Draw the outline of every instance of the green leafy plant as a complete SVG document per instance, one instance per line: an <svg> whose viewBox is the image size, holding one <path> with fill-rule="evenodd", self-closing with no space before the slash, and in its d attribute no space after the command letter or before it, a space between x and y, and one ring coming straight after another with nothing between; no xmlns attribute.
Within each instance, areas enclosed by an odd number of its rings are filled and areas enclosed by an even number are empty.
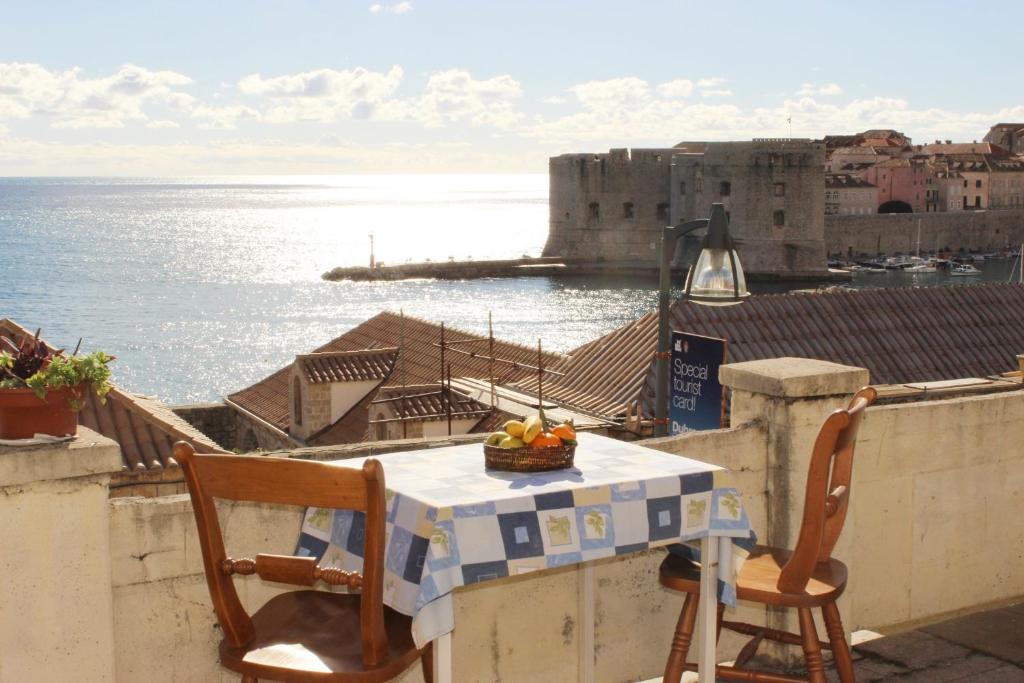
<svg viewBox="0 0 1024 683"><path fill-rule="evenodd" d="M19 345L6 336L0 336L0 388L27 388L32 390L40 400L44 400L49 391L67 388L70 392L69 403L74 411L84 407L85 393L90 387L102 402L111 389L109 364L114 358L101 351L78 356L79 344L72 355L66 356L62 349L54 350L41 341L38 329L35 336Z"/></svg>

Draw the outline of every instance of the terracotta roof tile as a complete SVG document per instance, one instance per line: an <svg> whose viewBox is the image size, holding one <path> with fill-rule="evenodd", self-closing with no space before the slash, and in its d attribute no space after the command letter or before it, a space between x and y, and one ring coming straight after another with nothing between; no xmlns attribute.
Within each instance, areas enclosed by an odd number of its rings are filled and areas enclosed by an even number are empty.
<svg viewBox="0 0 1024 683"><path fill-rule="evenodd" d="M440 385L424 385L406 386L404 390L406 395L405 400L391 400L388 404L397 417L404 417L421 420L437 420L446 419L446 406L440 391ZM461 393L453 389L451 393L451 408L453 413L480 412L491 411L489 406ZM400 399L404 389L400 386L391 386L380 389L375 400L390 399Z"/></svg>
<svg viewBox="0 0 1024 683"><path fill-rule="evenodd" d="M712 307L674 303L671 312L673 329L729 340L729 362L788 356L815 358L868 368L872 382L894 384L996 374L1014 366L1016 353L1024 352L1024 285L989 285L858 290L805 294L775 294L754 296L740 306ZM545 396L604 416L622 416L629 402L640 399L648 416L653 397L657 316L653 312L574 350L568 359L553 367L566 375L545 383ZM517 384L533 391L536 382L526 378Z"/></svg>
<svg viewBox="0 0 1024 683"><path fill-rule="evenodd" d="M409 316L404 316L404 358L399 358L389 379L384 382L385 386L401 385L404 370L406 384L437 384L441 379L439 341L441 328L439 324ZM230 401L284 431L290 427L287 382L290 366L286 366L258 383L227 396ZM403 318L398 313L382 312L315 350L315 353L393 349L399 347L402 338ZM489 362L481 356L487 355L486 337L446 326L446 339L476 339L479 343L461 344L456 348L475 354L449 353L445 362L450 364L453 377L488 378ZM497 357L536 366L537 353L535 348L495 339L495 353ZM503 364L495 364L496 381L511 382L528 375L531 371ZM566 357L561 354L545 352L545 365L551 367Z"/></svg>
<svg viewBox="0 0 1024 683"><path fill-rule="evenodd" d="M323 352L301 355L296 358L303 373L310 382L315 384L337 382L381 380L385 378L391 373L398 355L398 348L372 350Z"/></svg>

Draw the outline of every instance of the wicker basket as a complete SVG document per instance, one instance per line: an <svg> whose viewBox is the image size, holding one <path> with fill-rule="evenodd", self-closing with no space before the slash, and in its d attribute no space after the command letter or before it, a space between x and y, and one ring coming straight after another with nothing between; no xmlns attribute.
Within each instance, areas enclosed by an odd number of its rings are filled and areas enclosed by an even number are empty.
<svg viewBox="0 0 1024 683"><path fill-rule="evenodd" d="M538 448L531 448L527 447L511 449L494 446L484 445L485 463L487 468L497 470L519 472L537 472L569 468L573 466L575 445Z"/></svg>

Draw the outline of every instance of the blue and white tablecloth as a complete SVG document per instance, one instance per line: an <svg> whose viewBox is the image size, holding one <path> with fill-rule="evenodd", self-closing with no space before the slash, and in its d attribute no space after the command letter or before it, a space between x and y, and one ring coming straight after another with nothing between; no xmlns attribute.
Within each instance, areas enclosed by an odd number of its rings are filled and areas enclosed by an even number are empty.
<svg viewBox="0 0 1024 683"><path fill-rule="evenodd" d="M573 469L540 473L515 473L486 470L480 443L377 456L385 470L387 501L384 601L395 610L413 617L413 635L419 646L454 629L451 592L459 586L711 536L748 539L751 528L737 491L724 485L728 472L717 466L608 438L581 432ZM362 512L309 508L304 519L297 554L317 557L322 565L361 571L365 517ZM737 544L730 562L721 562L720 593L725 601L735 603L734 578L746 554ZM335 461L336 466L360 468L364 459Z"/></svg>

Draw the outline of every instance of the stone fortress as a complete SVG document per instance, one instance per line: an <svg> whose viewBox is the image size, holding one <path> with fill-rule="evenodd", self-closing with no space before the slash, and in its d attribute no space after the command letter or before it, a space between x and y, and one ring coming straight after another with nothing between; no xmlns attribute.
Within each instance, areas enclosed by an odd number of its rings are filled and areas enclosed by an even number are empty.
<svg viewBox="0 0 1024 683"><path fill-rule="evenodd" d="M747 142L682 142L670 148L612 149L607 153L571 153L549 159L550 229L543 255L578 262L597 262L621 271L656 267L662 227L709 215L712 202L724 203L746 273L757 278L813 279L827 275L827 254L850 256L911 251L920 225L922 243L952 250L987 250L1019 245L1024 238L1024 208L1017 201L988 202L988 188L1024 189L1024 180L1008 180L1007 167L1023 167L1024 124L997 124L981 144L917 146L897 131L879 130L848 136L829 136L820 141L805 139L757 139ZM836 203L839 192L827 185L828 171L845 173L880 201L922 208L922 213L877 213L880 207L845 210ZM674 267L687 267L699 241L693 237L677 245ZM939 206L939 183L959 200ZM958 169L972 168L968 190L965 176ZM908 175L898 186L891 183L898 173ZM852 160L840 169L831 168L842 159ZM826 197L833 199L832 211L826 208ZM887 188L874 189L884 180Z"/></svg>
<svg viewBox="0 0 1024 683"><path fill-rule="evenodd" d="M824 238L824 144L803 139L757 139L750 142L684 142L669 149L614 149L606 154L565 154L550 159L550 229L544 256L655 264L663 226L709 215L711 203L723 202L729 215L731 232L742 252L746 273L808 277L821 276L826 270ZM674 265L681 266L687 261L679 243Z"/></svg>

